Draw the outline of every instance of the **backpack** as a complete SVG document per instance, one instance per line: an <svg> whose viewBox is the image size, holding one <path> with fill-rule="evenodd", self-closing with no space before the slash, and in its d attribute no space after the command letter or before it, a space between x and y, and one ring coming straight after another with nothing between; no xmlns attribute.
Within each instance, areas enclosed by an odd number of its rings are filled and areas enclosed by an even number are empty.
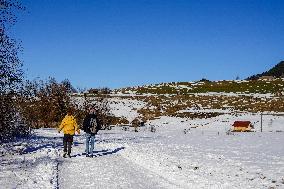
<svg viewBox="0 0 284 189"><path fill-rule="evenodd" d="M89 126L90 124L90 131L91 133L96 134L97 130L98 122L97 124L97 119L95 118L91 118L90 121Z"/></svg>

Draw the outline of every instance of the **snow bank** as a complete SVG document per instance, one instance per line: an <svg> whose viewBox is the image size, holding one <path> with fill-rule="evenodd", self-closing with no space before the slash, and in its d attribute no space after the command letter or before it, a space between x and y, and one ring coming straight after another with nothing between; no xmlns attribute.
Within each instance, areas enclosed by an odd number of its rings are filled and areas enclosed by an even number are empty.
<svg viewBox="0 0 284 189"><path fill-rule="evenodd" d="M57 178L58 156L58 149L56 149L56 145L61 145L61 139L56 138L56 133L54 136L54 130L47 129L43 129L36 132L34 137L28 140L26 139L22 141L16 143L16 145L20 151L16 151L6 148L5 149L6 152L0 157L1 162L0 167L1 171L0 178L0 185L4 188L44 188L42 189L51 188L56 188L58 184ZM16 146L11 142L9 146ZM53 137L48 136L53 134Z"/></svg>

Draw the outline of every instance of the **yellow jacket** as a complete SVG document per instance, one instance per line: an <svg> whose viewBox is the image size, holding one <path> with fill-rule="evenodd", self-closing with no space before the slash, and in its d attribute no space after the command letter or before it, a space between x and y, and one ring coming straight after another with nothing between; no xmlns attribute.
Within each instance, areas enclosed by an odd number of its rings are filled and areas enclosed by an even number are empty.
<svg viewBox="0 0 284 189"><path fill-rule="evenodd" d="M74 135L75 133L76 130L78 134L80 134L80 130L79 129L75 118L73 117L75 116L70 115L66 115L62 121L60 125L58 130L59 132L63 129L64 134L67 134Z"/></svg>

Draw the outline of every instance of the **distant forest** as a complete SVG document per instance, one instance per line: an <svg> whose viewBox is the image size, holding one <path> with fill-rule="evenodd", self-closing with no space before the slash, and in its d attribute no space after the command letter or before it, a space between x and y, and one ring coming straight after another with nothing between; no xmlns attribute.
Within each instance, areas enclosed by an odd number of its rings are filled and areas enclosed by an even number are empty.
<svg viewBox="0 0 284 189"><path fill-rule="evenodd" d="M251 80L255 80L263 76L273 76L277 78L284 77L284 61L279 62L276 66L275 66L271 69L267 71L260 74L257 74L252 76L246 79Z"/></svg>

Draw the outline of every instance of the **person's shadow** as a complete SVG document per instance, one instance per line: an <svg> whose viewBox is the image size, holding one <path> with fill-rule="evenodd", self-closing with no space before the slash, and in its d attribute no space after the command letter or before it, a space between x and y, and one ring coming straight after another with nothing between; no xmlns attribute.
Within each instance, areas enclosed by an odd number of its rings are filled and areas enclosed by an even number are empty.
<svg viewBox="0 0 284 189"><path fill-rule="evenodd" d="M62 142L46 142L48 143L36 146L29 146L24 149L22 153L23 154L32 153L39 150L46 148L53 148L55 149L59 147L63 147L63 146ZM74 147L75 146L78 146L82 144L85 144L83 143L77 142L73 142Z"/></svg>
<svg viewBox="0 0 284 189"><path fill-rule="evenodd" d="M126 148L124 147L120 147L118 148L117 148L113 150L110 149L106 150L93 151L93 157L96 157L109 155L114 154ZM77 157L84 156L86 155L85 151L84 153L81 153L70 156L72 157Z"/></svg>

